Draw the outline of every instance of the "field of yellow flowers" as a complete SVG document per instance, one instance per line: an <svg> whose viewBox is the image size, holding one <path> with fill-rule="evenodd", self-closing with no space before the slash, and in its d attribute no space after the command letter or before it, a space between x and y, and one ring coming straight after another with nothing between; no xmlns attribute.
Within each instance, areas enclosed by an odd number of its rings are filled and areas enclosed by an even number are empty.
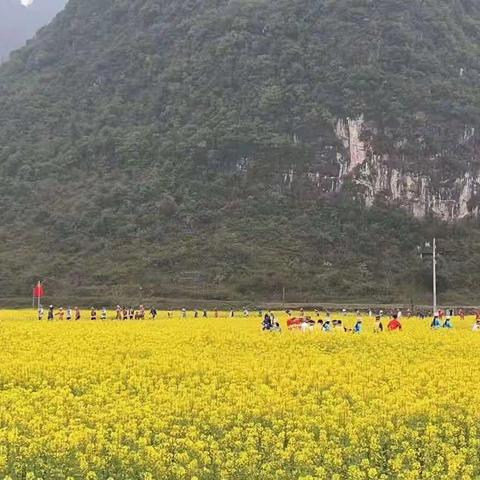
<svg viewBox="0 0 480 480"><path fill-rule="evenodd" d="M40 322L28 311L1 311L0 316L0 479L56 479L261 480L324 479L333 480L394 479L471 480L480 478L480 334L471 332L472 317L462 322L456 317L454 330L431 332L428 320L404 319L404 332L374 335L368 318L362 335L314 332L262 333L259 318L181 319L179 315L169 320L163 313L154 321ZM285 327L285 314L280 323Z"/></svg>

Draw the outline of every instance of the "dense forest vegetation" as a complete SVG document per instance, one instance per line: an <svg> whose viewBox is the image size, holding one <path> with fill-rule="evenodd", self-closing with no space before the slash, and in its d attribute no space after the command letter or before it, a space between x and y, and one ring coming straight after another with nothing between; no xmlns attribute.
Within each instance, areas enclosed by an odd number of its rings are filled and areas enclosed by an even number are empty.
<svg viewBox="0 0 480 480"><path fill-rule="evenodd" d="M0 223L0 297L23 297L37 278L45 278L50 293L59 296L111 299L162 297L233 299L279 299L285 287L288 300L424 301L428 298L430 266L419 259L417 246L437 234L440 248L440 287L444 300L473 302L480 289L480 236L474 221L449 226L430 219L421 222L379 201L369 210L355 200L355 192L345 188L342 193L319 190L301 174L286 184L285 176L292 166L300 173L312 168L336 176L338 165L328 152L340 143L334 133L337 119L362 115L376 127L375 150L387 153L399 139L404 143L404 168L434 174L438 169L454 178L473 166L476 156L458 146L458 133L467 125L480 126L480 4L475 0L101 0L70 0L64 12L0 68ZM451 152L438 163L429 162L439 152Z"/></svg>

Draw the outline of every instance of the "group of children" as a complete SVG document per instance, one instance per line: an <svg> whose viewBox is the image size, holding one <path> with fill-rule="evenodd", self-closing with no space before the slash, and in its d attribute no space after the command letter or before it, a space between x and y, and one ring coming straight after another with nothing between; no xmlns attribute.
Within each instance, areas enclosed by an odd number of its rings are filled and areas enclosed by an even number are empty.
<svg viewBox="0 0 480 480"><path fill-rule="evenodd" d="M292 318L287 321L288 330L300 330L303 332L315 330L319 330L323 332L336 332L360 334L364 331L363 319L359 318L358 317L352 329L344 325L342 320L326 320L320 319L316 321L307 316L306 317L296 318ZM402 325L398 318L398 314L393 314L386 327L388 331L402 331ZM384 327L381 315L375 316L374 333L380 333L384 331ZM265 319L263 323L265 324Z"/></svg>

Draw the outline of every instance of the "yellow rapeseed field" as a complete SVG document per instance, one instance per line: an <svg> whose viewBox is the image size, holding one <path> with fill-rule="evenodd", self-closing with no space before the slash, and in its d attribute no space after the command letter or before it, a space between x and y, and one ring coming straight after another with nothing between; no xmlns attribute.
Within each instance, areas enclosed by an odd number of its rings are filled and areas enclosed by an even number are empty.
<svg viewBox="0 0 480 480"><path fill-rule="evenodd" d="M182 319L178 314L171 320L162 312L156 320L122 321L39 322L32 311L0 311L0 479L112 479L267 480L318 479L333 480L394 479L471 480L480 478L480 334L471 332L472 319L454 319L454 331L430 331L429 320L404 319L404 332L372 334L372 322L365 318L365 332L361 335L316 332L288 332L285 328L286 315L280 315L283 333L262 333L258 316L230 318ZM345 317L346 323L352 325L353 317Z"/></svg>

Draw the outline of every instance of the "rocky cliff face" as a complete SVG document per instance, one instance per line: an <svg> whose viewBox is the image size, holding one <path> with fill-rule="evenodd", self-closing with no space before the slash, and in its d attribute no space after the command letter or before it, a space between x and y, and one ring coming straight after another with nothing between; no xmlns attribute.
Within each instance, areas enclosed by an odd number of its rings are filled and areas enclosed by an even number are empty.
<svg viewBox="0 0 480 480"><path fill-rule="evenodd" d="M478 215L477 197L480 178L479 174L471 170L456 178L440 177L436 179L421 172L409 171L402 168L405 163L401 149L403 142L397 142L398 151L387 154L377 154L368 140L374 133L366 125L362 116L355 119L338 120L336 133L343 146L337 153L339 164L339 180L336 185L341 188L346 178L351 179L352 184L358 187L358 194L369 207L378 199L382 198L392 205L405 208L416 217L420 218L431 215L447 221L451 221ZM476 138L474 127L465 126L456 146L469 149L474 156ZM437 155L424 161L434 165Z"/></svg>
<svg viewBox="0 0 480 480"><path fill-rule="evenodd" d="M335 126L335 135L338 142L322 146L317 149L316 161L311 164L306 172L301 172L293 167L284 174L284 182L288 185L292 185L297 175L305 175L322 194L336 193L348 190L368 207L379 201L395 207L403 208L417 218L431 216L447 221L453 221L470 217L477 217L479 212L480 174L475 167L476 137L475 128L465 125L463 132L458 133L458 142L447 151L423 158L419 168L412 168L412 163L406 160L403 148L407 140L397 141L394 150L388 153L377 153L374 144L378 129L367 123L362 115L356 118L338 119ZM460 148L472 155L472 162L466 165L467 169L456 177L435 168L440 158L454 154Z"/></svg>

